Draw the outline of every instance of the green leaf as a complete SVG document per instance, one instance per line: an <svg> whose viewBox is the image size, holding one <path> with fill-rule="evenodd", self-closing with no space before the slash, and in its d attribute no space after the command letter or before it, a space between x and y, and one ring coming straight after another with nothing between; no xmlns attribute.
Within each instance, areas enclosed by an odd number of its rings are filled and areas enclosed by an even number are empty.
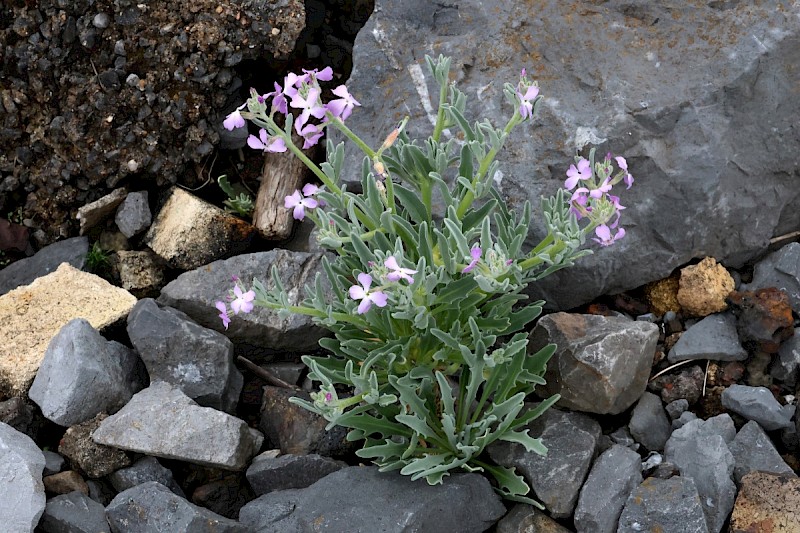
<svg viewBox="0 0 800 533"><path fill-rule="evenodd" d="M468 141L476 140L476 133L462 113L452 105L446 105L445 109L459 126L464 133L465 137Z"/></svg>
<svg viewBox="0 0 800 533"><path fill-rule="evenodd" d="M420 200L417 194L398 184L394 184L394 188L395 196L414 222L418 224L427 220L427 211L424 205Z"/></svg>
<svg viewBox="0 0 800 533"><path fill-rule="evenodd" d="M542 443L540 439L531 437L528 433L528 429L519 432L509 431L504 433L498 440L520 444L524 447L527 452L531 452L543 456L547 455L547 448Z"/></svg>

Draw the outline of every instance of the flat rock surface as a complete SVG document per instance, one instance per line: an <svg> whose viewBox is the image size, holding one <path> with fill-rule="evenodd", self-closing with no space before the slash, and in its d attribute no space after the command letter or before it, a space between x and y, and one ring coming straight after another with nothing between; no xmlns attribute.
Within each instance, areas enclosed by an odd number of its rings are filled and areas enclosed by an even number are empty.
<svg viewBox="0 0 800 533"><path fill-rule="evenodd" d="M744 476L731 518L731 533L768 532L781 532L794 533L800 530L800 517L798 517L798 508L800 508L800 480L795 476L762 472L754 472Z"/></svg>
<svg viewBox="0 0 800 533"><path fill-rule="evenodd" d="M0 517L2 517L3 529L10 532L19 532L32 531L39 520L45 508L45 491L42 481L42 474L45 464L44 456L33 440L6 424L0 422L0 494Z"/></svg>

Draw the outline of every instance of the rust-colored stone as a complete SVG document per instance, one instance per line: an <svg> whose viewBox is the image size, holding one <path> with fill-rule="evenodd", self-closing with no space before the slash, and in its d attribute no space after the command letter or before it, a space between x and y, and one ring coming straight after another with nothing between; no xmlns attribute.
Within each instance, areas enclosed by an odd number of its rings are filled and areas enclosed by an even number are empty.
<svg viewBox="0 0 800 533"><path fill-rule="evenodd" d="M797 510L800 506L800 479L791 474L776 474L764 472L753 472L743 477L740 491L736 499L731 518L730 533L800 533L800 515Z"/></svg>
<svg viewBox="0 0 800 533"><path fill-rule="evenodd" d="M727 298L737 318L737 328L742 344L750 350L758 350L768 353L777 353L781 343L794 334L793 326L794 322L790 302L787 294L781 290L773 287L767 287L755 291L733 292Z"/></svg>

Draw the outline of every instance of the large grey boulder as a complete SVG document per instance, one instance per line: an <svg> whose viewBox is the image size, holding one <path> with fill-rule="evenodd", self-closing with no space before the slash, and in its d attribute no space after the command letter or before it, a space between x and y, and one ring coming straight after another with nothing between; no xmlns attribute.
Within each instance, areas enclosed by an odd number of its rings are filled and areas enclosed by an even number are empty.
<svg viewBox="0 0 800 533"><path fill-rule="evenodd" d="M708 533L708 529L696 486L691 478L678 476L667 479L649 477L631 493L620 517L617 533L639 533L643 531L670 533Z"/></svg>
<svg viewBox="0 0 800 533"><path fill-rule="evenodd" d="M682 5L679 10L657 2L550 0L533 4L511 0L455 0L433 4L427 0L377 0L374 13L356 40L349 89L362 104L348 120L348 126L375 148L406 114L411 136L430 135L438 91L424 65L423 54L453 56L452 78L467 95L471 120L485 115L501 128L512 113L502 94L503 82L515 83L523 66L539 79L543 100L536 124L518 128L508 139L497 181L509 204L517 208L527 198L537 207L540 195L550 195L562 184L574 154L591 143L599 145L598 155L609 151L626 156L637 183L620 197L627 209L621 222L629 231L621 241L536 284L532 290L558 308L571 308L600 295L628 289L668 276L673 269L695 257L713 256L727 265L738 266L764 248L770 238L796 229L800 222L800 198L795 194L800 136L794 124L800 108L794 89L794 66L800 63L800 21L785 1L773 0L760 3L705 2ZM362 156L351 146L343 173L349 180L359 176ZM530 245L543 236L542 227L534 229ZM331 133L335 141L343 140L342 134Z"/></svg>
<svg viewBox="0 0 800 533"><path fill-rule="evenodd" d="M42 477L45 461L44 455L31 438L8 425L0 421L0 494L0 517L2 517L2 527L4 531L19 532L33 531L45 509L45 493Z"/></svg>
<svg viewBox="0 0 800 533"><path fill-rule="evenodd" d="M741 428L732 442L727 444L735 460L734 473L735 481L740 485L744 476L755 471L768 472L787 476L796 477L792 469L783 459L768 436L757 422L751 420Z"/></svg>

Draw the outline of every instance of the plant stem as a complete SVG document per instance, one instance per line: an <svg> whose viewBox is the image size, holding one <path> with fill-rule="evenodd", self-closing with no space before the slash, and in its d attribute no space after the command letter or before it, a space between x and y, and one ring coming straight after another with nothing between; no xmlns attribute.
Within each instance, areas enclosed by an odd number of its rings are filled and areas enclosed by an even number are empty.
<svg viewBox="0 0 800 533"><path fill-rule="evenodd" d="M329 124L333 125L343 133L361 149L364 154L372 160L375 158L376 152L373 150L351 130L338 118L329 113L328 114L330 119Z"/></svg>

